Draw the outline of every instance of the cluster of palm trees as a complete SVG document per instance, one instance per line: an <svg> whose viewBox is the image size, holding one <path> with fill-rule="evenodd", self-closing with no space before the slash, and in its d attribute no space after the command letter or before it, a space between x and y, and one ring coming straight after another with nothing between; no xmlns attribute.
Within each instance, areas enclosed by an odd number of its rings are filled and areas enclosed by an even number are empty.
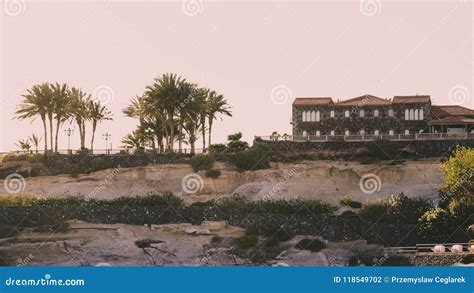
<svg viewBox="0 0 474 293"><path fill-rule="evenodd" d="M35 120L38 116L41 119L44 131L44 147L45 153L49 151L54 152L58 152L58 134L62 125L67 122L76 123L79 129L81 149L86 149L85 141L86 123L90 122L92 126L92 134L90 147L91 151L93 150L95 133L98 123L105 120L112 120L112 114L107 108L98 101L93 100L90 94L85 93L81 89L74 87L69 87L66 83L61 84L56 82L55 84L45 83L35 85L23 95L24 99L16 112L16 118L22 120L26 119ZM48 137L49 139L49 150L48 147ZM55 124L55 129L52 125Z"/></svg>
<svg viewBox="0 0 474 293"><path fill-rule="evenodd" d="M147 86L143 95L132 98L130 104L123 111L125 116L139 119L139 124L136 130L124 137L122 141L125 145L139 149L149 146L160 151L174 151L175 142L178 142L178 152L183 152L183 144L188 144L193 155L195 151L195 144L201 135L203 148L206 149L206 131L208 135L207 145L211 144L211 137L213 121L217 119L219 114L232 116L229 105L224 97L212 90L198 86L175 74L167 73L155 79L151 85Z"/></svg>

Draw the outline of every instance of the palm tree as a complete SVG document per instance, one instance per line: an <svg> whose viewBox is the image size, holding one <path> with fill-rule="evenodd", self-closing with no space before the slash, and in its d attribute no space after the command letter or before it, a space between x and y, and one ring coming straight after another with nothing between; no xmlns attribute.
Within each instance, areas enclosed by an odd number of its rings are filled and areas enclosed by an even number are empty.
<svg viewBox="0 0 474 293"><path fill-rule="evenodd" d="M87 106L91 99L91 95L86 94L82 90L73 87L70 92L71 98L71 103L72 111L71 116L73 121L78 125L80 138L80 148L85 150L85 137L86 131L85 124L88 119L89 121L89 110Z"/></svg>
<svg viewBox="0 0 474 293"><path fill-rule="evenodd" d="M126 135L121 141L126 147L136 148L138 149L143 147L144 143L144 137L139 133L140 132L136 130L131 133Z"/></svg>
<svg viewBox="0 0 474 293"><path fill-rule="evenodd" d="M52 100L52 106L53 112L55 116L56 122L55 145L54 150L58 153L58 136L60 125L64 122L70 117L71 113L71 97L69 89L67 84L61 84L57 83L51 85L52 95L53 99Z"/></svg>
<svg viewBox="0 0 474 293"><path fill-rule="evenodd" d="M29 151L31 147L31 146L30 142L26 139L27 140L18 140L18 142L16 144L19 148L25 152L29 152Z"/></svg>
<svg viewBox="0 0 474 293"><path fill-rule="evenodd" d="M181 86L186 80L175 74L167 73L158 78L155 78L155 82L151 85L146 87L145 96L147 97L147 101L153 110L164 113L166 125L166 130L169 131L169 135L167 149L172 151L175 138L175 116L180 105L181 91Z"/></svg>
<svg viewBox="0 0 474 293"><path fill-rule="evenodd" d="M197 141L199 132L204 127L202 117L206 107L205 101L207 94L207 89L199 88L194 88L194 92L190 97L187 107L188 109L184 121L183 127L188 135L188 142L191 148L191 154L195 154L195 142Z"/></svg>
<svg viewBox="0 0 474 293"><path fill-rule="evenodd" d="M226 115L232 117L232 116L229 105L223 95L218 95L215 91L211 91L209 94L208 105L207 116L208 114L208 136L209 134L208 141L208 145L211 145L211 136L213 121L217 118L217 114L221 114Z"/></svg>
<svg viewBox="0 0 474 293"><path fill-rule="evenodd" d="M35 149L35 152L38 153L38 149L40 142L42 138L37 135L33 133L29 138L30 143L31 142Z"/></svg>
<svg viewBox="0 0 474 293"><path fill-rule="evenodd" d="M178 150L181 154L182 150L182 146L183 140L185 136L183 132L184 125L187 114L190 110L189 103L191 100L197 86L197 85L188 82L184 82L180 84L180 91L178 113Z"/></svg>
<svg viewBox="0 0 474 293"><path fill-rule="evenodd" d="M285 141L289 139L290 137L290 135L286 133L285 132L282 136L282 137Z"/></svg>
<svg viewBox="0 0 474 293"><path fill-rule="evenodd" d="M89 118L92 122L92 130L91 147L91 151L93 151L93 147L96 128L97 128L97 124L105 120L112 120L112 115L111 113L105 106L101 105L100 101L95 101L95 102L91 100L88 105L88 108Z"/></svg>
<svg viewBox="0 0 474 293"><path fill-rule="evenodd" d="M38 115L41 118L43 125L45 141L44 148L45 154L48 150L47 139L47 132L46 119L50 106L51 106L52 94L50 87L48 83L44 83L39 85L35 85L30 89L27 90L27 94L23 95L24 99L15 114L17 115L16 117L21 120L28 119L34 120Z"/></svg>

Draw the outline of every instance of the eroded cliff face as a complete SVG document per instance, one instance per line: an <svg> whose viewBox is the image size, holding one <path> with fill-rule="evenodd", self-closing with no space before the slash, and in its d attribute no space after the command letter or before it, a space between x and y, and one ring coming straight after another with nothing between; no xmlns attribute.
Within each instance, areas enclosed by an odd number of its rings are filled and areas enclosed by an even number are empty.
<svg viewBox="0 0 474 293"><path fill-rule="evenodd" d="M238 173L222 163L216 163L214 167L223 173L218 179L206 178L203 171L197 173L203 181L185 176L194 173L188 164L155 165L137 168L125 168L111 169L80 176L74 178L68 175L34 177L26 178L25 192L51 197L79 195L95 198L112 198L121 196L144 195L150 192L170 191L184 198L187 203L207 200L236 193L251 199L279 199L300 197L318 199L337 204L342 196L351 196L354 200L365 201L397 195L402 192L409 197L435 197L442 178L439 160L424 160L420 161L409 161L396 165L386 163L374 164L361 164L356 162L332 161L305 161L297 164L289 163L276 163L269 169ZM3 181L0 180L0 193L7 193ZM182 188L187 182L188 194ZM195 194L189 194L189 190L193 191L198 190Z"/></svg>

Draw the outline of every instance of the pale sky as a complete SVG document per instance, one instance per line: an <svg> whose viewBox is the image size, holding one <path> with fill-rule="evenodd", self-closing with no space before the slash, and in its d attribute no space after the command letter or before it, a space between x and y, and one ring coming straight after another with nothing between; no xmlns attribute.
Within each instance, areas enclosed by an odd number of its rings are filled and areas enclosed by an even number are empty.
<svg viewBox="0 0 474 293"><path fill-rule="evenodd" d="M137 121L123 117L121 110L156 77L167 72L177 73L191 81L215 90L224 95L232 106L233 116L213 124L213 143L224 142L228 134L238 131L243 132L245 140L252 142L254 135L268 135L274 131L291 133L291 103L296 96L330 96L336 99L346 99L370 93L385 99L397 95L428 94L436 104L460 104L474 109L472 61L473 19L472 1L445 1L399 2L370 0L358 1L232 1L119 1L113 0L91 1L55 1L3 0L1 10L0 151L16 150L15 142L34 133L42 134L42 127L39 119L34 122L11 120L26 90L36 83L57 81L80 87L91 94L100 86L110 88L112 96L105 99L115 121L102 123L96 133L96 149L104 148L103 132L112 133L113 148L118 148L122 137L135 128ZM66 149L67 141L64 130L60 130L60 148ZM73 148L79 147L79 134L76 130L71 140Z"/></svg>

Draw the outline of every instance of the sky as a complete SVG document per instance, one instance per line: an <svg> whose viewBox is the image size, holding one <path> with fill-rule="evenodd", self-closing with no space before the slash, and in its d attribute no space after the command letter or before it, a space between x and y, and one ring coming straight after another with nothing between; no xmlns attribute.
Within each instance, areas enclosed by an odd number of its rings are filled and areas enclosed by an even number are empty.
<svg viewBox="0 0 474 293"><path fill-rule="evenodd" d="M0 19L0 65L0 151L16 150L15 142L34 133L42 134L42 127L39 119L32 122L13 119L14 113L26 90L35 84L45 82L64 82L83 89L102 101L113 113L115 119L98 125L95 149L105 148L104 132L112 134L112 147L117 149L123 136L135 129L138 121L123 116L122 111L132 98L143 93L145 87L156 77L168 72L179 74L188 80L213 89L225 96L232 108L233 117L224 117L213 124L213 143L225 142L228 134L241 131L250 143L256 135L269 135L274 131L291 134L291 104L295 97L329 96L336 100L370 94L384 98L400 95L431 94L433 103L447 105L456 104L474 108L472 63L473 17L472 2L468 1L289 1L129 1L104 0L64 1L2 0ZM67 139L63 129L76 126L67 124L60 131L59 149L67 149ZM75 130L70 140L72 148L79 148L79 133ZM90 141L90 128L86 140Z"/></svg>

